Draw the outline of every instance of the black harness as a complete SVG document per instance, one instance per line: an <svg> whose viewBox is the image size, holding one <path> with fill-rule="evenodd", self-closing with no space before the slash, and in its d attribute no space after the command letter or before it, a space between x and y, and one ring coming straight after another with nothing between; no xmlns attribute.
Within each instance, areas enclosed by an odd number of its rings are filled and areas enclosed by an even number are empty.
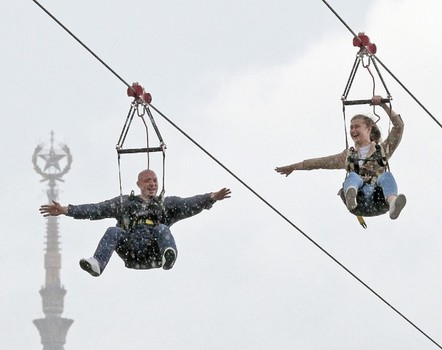
<svg viewBox="0 0 442 350"><path fill-rule="evenodd" d="M387 159L380 145L376 143L375 148L375 152L367 158L360 158L357 152L354 147L349 148L350 153L347 159L348 167L347 171L350 172L352 171L363 177L367 179L363 182L371 182L377 175L379 175L368 169L360 167L360 161L362 161L364 165L370 162L374 162L383 168L387 167L388 169L388 164Z"/></svg>
<svg viewBox="0 0 442 350"><path fill-rule="evenodd" d="M165 222L165 213L164 209L163 196L153 197L147 203L139 196L134 195L133 190L126 203L121 207L124 212L121 216L122 219L118 222L118 226L120 226L128 232L122 244L117 247L116 252L123 260L127 268L140 269L147 269L161 267L161 253L157 242L147 240L144 236L144 234L140 235L136 234L134 230L149 231L158 225ZM136 239L139 247L140 241L146 239L146 244L142 250L137 249Z"/></svg>
<svg viewBox="0 0 442 350"><path fill-rule="evenodd" d="M164 198L161 196L153 197L147 203L139 196L135 196L134 191L132 191L128 199L128 203L123 210L122 217L122 222L118 222L120 227L121 225L124 229L128 230L138 225L143 225L156 226L159 224L164 223Z"/></svg>
<svg viewBox="0 0 442 350"><path fill-rule="evenodd" d="M375 181L379 174L359 165L360 161L362 161L364 165L370 162L374 162L378 165L384 168L388 168L388 162L382 147L378 143L375 146L375 152L367 158L361 159L354 147L349 148L350 153L347 159L348 164L347 173L354 172L361 176L366 184L374 184L373 201L373 206L372 210L368 210L368 208L362 208L358 206L350 212L355 215L356 215L362 227L366 228L367 226L362 216L367 216L380 215L378 214L388 212L389 206L385 199L382 188L377 185ZM363 203L364 192L360 189L357 194L358 198L357 203ZM338 192L345 205L346 202L343 188Z"/></svg>

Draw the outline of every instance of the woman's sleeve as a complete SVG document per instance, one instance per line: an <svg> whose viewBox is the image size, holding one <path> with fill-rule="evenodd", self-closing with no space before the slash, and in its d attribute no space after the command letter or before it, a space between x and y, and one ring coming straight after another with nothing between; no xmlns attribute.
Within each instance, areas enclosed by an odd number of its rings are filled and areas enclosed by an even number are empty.
<svg viewBox="0 0 442 350"><path fill-rule="evenodd" d="M319 158L315 158L304 160L301 164L301 170L329 169L345 169L346 167L347 149L342 152L337 154Z"/></svg>
<svg viewBox="0 0 442 350"><path fill-rule="evenodd" d="M402 138L403 133L404 129L404 123L401 118L400 114L393 113L390 117L391 123L392 121L393 126L388 136L382 144L383 147L386 153L387 159L391 157L394 152L397 148Z"/></svg>

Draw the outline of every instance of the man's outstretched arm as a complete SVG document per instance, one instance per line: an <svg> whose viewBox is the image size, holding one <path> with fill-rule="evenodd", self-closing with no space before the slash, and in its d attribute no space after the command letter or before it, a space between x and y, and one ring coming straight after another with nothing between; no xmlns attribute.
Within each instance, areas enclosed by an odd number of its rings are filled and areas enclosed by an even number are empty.
<svg viewBox="0 0 442 350"><path fill-rule="evenodd" d="M61 206L59 202L53 201L53 203L52 204L42 205L39 210L41 214L45 217L51 216L66 215L68 211L68 207L66 206Z"/></svg>

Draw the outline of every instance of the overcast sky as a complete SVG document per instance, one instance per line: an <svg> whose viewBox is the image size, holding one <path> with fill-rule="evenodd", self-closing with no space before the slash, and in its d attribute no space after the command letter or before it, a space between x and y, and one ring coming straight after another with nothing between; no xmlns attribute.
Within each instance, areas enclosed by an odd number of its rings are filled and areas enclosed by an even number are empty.
<svg viewBox="0 0 442 350"><path fill-rule="evenodd" d="M409 200L399 219L393 222L386 216L365 219L369 227L363 230L336 194L346 174L342 171L325 170L297 172L286 178L276 173L273 168L309 158L339 153L345 146L341 97L357 52L350 33L320 0L226 1L59 1L49 0L40 2L129 83L139 81L152 95L155 106L302 230L441 345L442 343L442 297L441 214L442 130L385 70L381 70L393 98L393 108L402 115L406 127L403 139L390 164L401 191ZM106 228L116 223L112 219L93 222L59 217L62 252L61 281L67 291L63 316L75 320L68 332L65 349L155 349L170 350L281 349L434 349L438 347L395 313L161 117L153 113L167 146L165 194L184 197L230 187L233 198L215 204L211 210L172 226L180 256L172 270L135 271L127 269L115 254L101 277L93 278L78 267L79 258L91 256ZM117 154L114 150L132 100L126 96L126 86L43 12L32 0L17 0L0 2L1 76L0 92L2 168L0 275L2 279L0 310L0 349L40 349L40 335L31 320L44 317L39 292L45 277L43 264L46 221L38 212L39 205L47 202L46 187L30 161L37 145L50 148L50 132L54 131L56 149L67 143L73 156L72 167L58 187L61 204L98 202L119 195ZM440 35L442 6L441 0L332 1L328 1L356 33L364 30L378 47L377 56L441 122L440 83L442 79ZM125 155L121 165L124 193L136 188L136 175L146 164L144 155ZM350 96L367 100L373 94L369 73L360 70ZM127 143L143 148L145 140L140 119L135 119ZM367 106L347 108L347 115L373 111ZM389 126L384 113L379 124L385 137ZM386 95L380 83L376 84L376 93Z"/></svg>

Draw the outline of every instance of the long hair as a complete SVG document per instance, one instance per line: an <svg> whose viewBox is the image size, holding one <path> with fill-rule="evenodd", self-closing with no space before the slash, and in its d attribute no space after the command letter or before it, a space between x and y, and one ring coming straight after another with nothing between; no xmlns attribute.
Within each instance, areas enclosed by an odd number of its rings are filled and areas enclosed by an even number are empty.
<svg viewBox="0 0 442 350"><path fill-rule="evenodd" d="M370 136L370 140L375 142L377 143L381 142L381 133L379 128L375 122L369 117L363 114L358 114L354 116L353 116L351 120L352 121L356 119L358 119L362 120L364 124L371 128Z"/></svg>

